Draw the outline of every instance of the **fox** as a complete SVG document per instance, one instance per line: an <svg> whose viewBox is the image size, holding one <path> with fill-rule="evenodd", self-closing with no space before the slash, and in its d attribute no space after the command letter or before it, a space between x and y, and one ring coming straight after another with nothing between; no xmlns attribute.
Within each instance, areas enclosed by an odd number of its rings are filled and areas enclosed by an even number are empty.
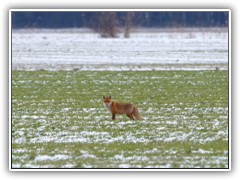
<svg viewBox="0 0 240 180"><path fill-rule="evenodd" d="M135 120L135 119L139 120L143 119L142 118L136 106L130 103L124 103L112 101L111 96L103 96L103 104L106 109L112 114L112 120L115 120L116 118L116 114L126 114L131 120Z"/></svg>

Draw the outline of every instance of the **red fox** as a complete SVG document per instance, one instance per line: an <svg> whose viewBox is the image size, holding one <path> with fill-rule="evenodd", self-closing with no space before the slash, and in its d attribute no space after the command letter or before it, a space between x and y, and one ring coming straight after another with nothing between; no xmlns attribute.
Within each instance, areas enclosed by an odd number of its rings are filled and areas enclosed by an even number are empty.
<svg viewBox="0 0 240 180"><path fill-rule="evenodd" d="M115 120L116 114L126 114L129 118L133 120L136 119L140 120L141 119L141 115L140 115L138 110L136 106L132 104L128 103L123 103L112 101L111 96L103 96L104 102L103 104L106 109L112 114L112 120Z"/></svg>

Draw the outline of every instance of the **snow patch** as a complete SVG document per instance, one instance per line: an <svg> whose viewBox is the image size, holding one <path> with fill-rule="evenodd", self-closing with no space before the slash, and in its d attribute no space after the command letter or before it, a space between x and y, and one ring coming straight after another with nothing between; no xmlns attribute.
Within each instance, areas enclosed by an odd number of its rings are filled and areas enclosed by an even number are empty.
<svg viewBox="0 0 240 180"><path fill-rule="evenodd" d="M69 156L61 154L59 154L57 155L52 156L46 155L39 155L35 157L35 161L53 161L64 160L69 158Z"/></svg>
<svg viewBox="0 0 240 180"><path fill-rule="evenodd" d="M56 33L44 31L40 32L36 32L27 29L24 33L16 30L12 34L12 68L15 70L68 70L86 70L101 71L105 70L114 71L124 71L133 70L137 71L156 70L215 70L217 66L219 69L228 69L228 32L219 33L211 32L207 33L192 32L195 38L188 38L185 33L176 32L142 33L132 33L129 39L122 38L114 39L103 39L98 37L98 34L90 33L72 33L72 30L68 32L64 29L62 33Z"/></svg>

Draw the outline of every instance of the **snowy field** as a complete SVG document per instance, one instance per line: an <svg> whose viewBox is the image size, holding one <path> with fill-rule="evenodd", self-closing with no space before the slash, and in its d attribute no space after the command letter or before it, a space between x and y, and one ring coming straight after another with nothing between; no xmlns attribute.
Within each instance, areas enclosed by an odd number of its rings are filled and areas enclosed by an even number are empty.
<svg viewBox="0 0 240 180"><path fill-rule="evenodd" d="M229 163L228 86L228 71L213 71L93 71L13 71L12 90L12 153L11 162L12 168L148 168L202 168L206 169L217 168L229 168ZM133 103L137 105L144 120L138 121L129 120L126 115L118 115L115 121L111 121L111 116L103 106L102 96L111 94L114 100Z"/></svg>
<svg viewBox="0 0 240 180"><path fill-rule="evenodd" d="M11 165L12 169L53 168L72 168L76 169L95 168L150 168L173 169L229 169L229 149L228 68L228 32L224 29L161 30L134 32L129 39L121 37L115 39L99 38L99 35L86 30L74 29L52 30L32 30L13 30L12 37L12 84L11 145ZM117 120L112 121L111 116L102 105L102 95L112 95L113 99L118 101L129 102L136 104L143 118L141 121L133 121L122 115L117 116Z"/></svg>
<svg viewBox="0 0 240 180"><path fill-rule="evenodd" d="M132 33L131 38L127 39L123 38L121 34L116 39L106 38L99 38L99 35L86 30L76 29L50 30L13 30L12 35L12 69L17 70L112 70L116 71L127 70L191 70L228 69L228 34L226 29L219 29L191 29L186 30L182 29L174 31L170 29L149 32L145 31Z"/></svg>

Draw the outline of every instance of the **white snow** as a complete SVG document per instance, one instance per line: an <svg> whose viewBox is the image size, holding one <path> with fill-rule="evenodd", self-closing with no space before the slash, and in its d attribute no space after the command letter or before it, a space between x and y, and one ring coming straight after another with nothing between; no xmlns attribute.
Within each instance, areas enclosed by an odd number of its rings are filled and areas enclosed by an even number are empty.
<svg viewBox="0 0 240 180"><path fill-rule="evenodd" d="M120 163L119 168L129 168L132 167L128 164L121 164Z"/></svg>
<svg viewBox="0 0 240 180"><path fill-rule="evenodd" d="M228 34L226 31L212 32L162 32L144 32L132 33L130 38L126 39L121 37L113 39L109 38L99 38L98 34L84 32L71 30L42 30L36 31L32 30L14 30L12 34L12 68L20 70L36 70L40 69L53 70L109 70L113 71L134 70L187 70L214 69L218 67L222 69L228 69Z"/></svg>
<svg viewBox="0 0 240 180"><path fill-rule="evenodd" d="M202 154L209 154L214 153L212 151L208 151L203 149L199 149L196 151L192 151L192 153L196 153L199 154L197 153Z"/></svg>
<svg viewBox="0 0 240 180"><path fill-rule="evenodd" d="M115 155L114 158L118 160L123 160L124 158L125 157L121 154L119 155Z"/></svg>
<svg viewBox="0 0 240 180"><path fill-rule="evenodd" d="M53 156L45 155L39 155L35 157L35 161L47 161L48 160L53 161L60 160L64 160L69 158L69 156L61 154L58 154Z"/></svg>
<svg viewBox="0 0 240 180"><path fill-rule="evenodd" d="M96 156L92 154L90 154L86 151L82 151L84 150L80 151L82 154L81 158L96 158Z"/></svg>

